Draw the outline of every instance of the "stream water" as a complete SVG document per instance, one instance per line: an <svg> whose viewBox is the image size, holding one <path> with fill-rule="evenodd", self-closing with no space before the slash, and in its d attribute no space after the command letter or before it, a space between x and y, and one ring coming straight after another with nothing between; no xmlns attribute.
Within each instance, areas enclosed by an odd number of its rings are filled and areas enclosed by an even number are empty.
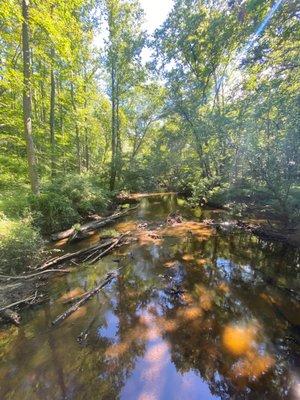
<svg viewBox="0 0 300 400"><path fill-rule="evenodd" d="M218 210L189 209L184 202L173 194L143 198L138 209L124 219L115 223L111 228L119 232L136 231L137 240L91 266L84 265L76 266L71 274L52 278L48 289L49 301L40 306L22 312L22 326L18 328L12 326L0 329L0 400L108 399L147 400L265 399L269 400L300 399L300 309L296 294L299 289L299 252L288 247L261 242L253 236L239 232L217 232L201 223L202 218L227 219L226 212ZM51 321L68 307L66 300L95 286L107 272L120 266L124 267L118 278L58 327L51 327ZM169 213L178 209L186 220L181 224L166 227L165 221ZM97 236L73 246L72 250L88 246L100 238Z"/></svg>

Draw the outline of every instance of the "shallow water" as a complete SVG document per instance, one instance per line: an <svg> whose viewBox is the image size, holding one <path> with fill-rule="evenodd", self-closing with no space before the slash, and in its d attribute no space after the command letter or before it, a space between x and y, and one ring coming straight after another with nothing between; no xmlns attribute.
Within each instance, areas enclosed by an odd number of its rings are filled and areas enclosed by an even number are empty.
<svg viewBox="0 0 300 400"><path fill-rule="evenodd" d="M140 207L128 217L114 224L112 228L121 232L135 229L138 240L114 253L93 266L82 265L66 276L53 278L49 291L50 302L22 313L23 323L20 328L12 327L0 329L0 399L124 399L128 400L217 399L300 399L300 308L295 293L299 292L299 253L287 247L260 242L255 237L239 232L217 232L198 222L204 218L227 219L226 213L218 210L189 209L182 200L173 195L142 199ZM51 321L68 306L62 302L93 287L106 273L119 266L124 266L118 278L57 328L50 327ZM179 209L187 221L179 225L166 227L164 223L168 214ZM96 237L72 247L85 247L99 238ZM148 221L148 226L137 226Z"/></svg>

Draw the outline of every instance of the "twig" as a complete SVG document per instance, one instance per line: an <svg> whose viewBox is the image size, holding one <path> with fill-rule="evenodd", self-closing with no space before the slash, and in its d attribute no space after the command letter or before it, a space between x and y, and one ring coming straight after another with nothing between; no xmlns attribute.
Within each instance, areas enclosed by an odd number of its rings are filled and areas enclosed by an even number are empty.
<svg viewBox="0 0 300 400"><path fill-rule="evenodd" d="M5 310L13 307L17 305L31 301L35 299L36 299L36 294L35 294L28 297L20 300L3 307L0 308L0 312L4 311Z"/></svg>
<svg viewBox="0 0 300 400"><path fill-rule="evenodd" d="M58 272L67 273L71 272L70 269L48 269L50 270L45 270L34 274L24 275L14 276L4 275L0 275L0 279L15 280L20 280L25 279L23 280L29 279L34 277L39 276L43 274L50 273Z"/></svg>
<svg viewBox="0 0 300 400"><path fill-rule="evenodd" d="M118 244L120 240L115 240L114 243L105 250L99 254L89 262L89 264L93 264L94 263L108 253Z"/></svg>

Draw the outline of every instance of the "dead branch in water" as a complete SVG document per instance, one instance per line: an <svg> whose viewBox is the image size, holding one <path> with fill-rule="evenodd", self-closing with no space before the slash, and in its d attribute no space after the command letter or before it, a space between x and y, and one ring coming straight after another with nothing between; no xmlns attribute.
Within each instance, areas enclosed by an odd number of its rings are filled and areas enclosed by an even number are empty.
<svg viewBox="0 0 300 400"><path fill-rule="evenodd" d="M11 308L15 306L19 305L23 303L26 303L34 301L37 297L37 291L35 294L23 299L17 301L6 306L0 308L0 312L4 312L3 311Z"/></svg>
<svg viewBox="0 0 300 400"><path fill-rule="evenodd" d="M87 249L80 250L76 252L64 254L64 255L59 257L55 257L47 261L39 267L38 266L37 270L44 270L49 268L50 267L56 266L73 259L77 259L85 256L90 254L91 253L96 252L101 249L112 244L114 240L108 240L103 243L98 244Z"/></svg>
<svg viewBox="0 0 300 400"><path fill-rule="evenodd" d="M51 235L50 237L52 241L55 241L69 238L68 242L75 240L80 240L85 238L89 236L91 232L95 231L126 215L138 207L138 205L124 211L115 213L108 217L95 221L89 222L80 226L79 229L71 228L67 230Z"/></svg>
<svg viewBox="0 0 300 400"><path fill-rule="evenodd" d="M93 257L94 257L89 263L91 264L97 261L113 250L115 248L120 245L122 241L130 232L125 232L127 233L121 235L117 238L111 239L97 245L91 247L87 249L80 250L76 252L72 253L68 253L60 257L56 257L47 261L41 266L36 269L38 270L46 270L51 267L56 266L75 259L84 262L88 260ZM98 254L97 253L103 249L105 250Z"/></svg>
<svg viewBox="0 0 300 400"><path fill-rule="evenodd" d="M118 239L114 241L111 246L110 246L105 250L92 259L89 263L90 264L92 264L99 260L99 259L103 257L115 248L120 241L122 239Z"/></svg>
<svg viewBox="0 0 300 400"><path fill-rule="evenodd" d="M108 273L104 281L86 294L81 299L68 309L62 314L58 316L55 320L52 321L52 326L57 325L62 322L81 307L83 305L91 298L97 294L97 293L114 279L118 276L117 272L115 271L113 272Z"/></svg>
<svg viewBox="0 0 300 400"><path fill-rule="evenodd" d="M33 278L47 273L57 273L55 272L64 273L68 273L72 271L69 269L50 269L48 270L42 271L37 273L26 275L13 276L7 275L0 275L0 279L13 280L25 280Z"/></svg>

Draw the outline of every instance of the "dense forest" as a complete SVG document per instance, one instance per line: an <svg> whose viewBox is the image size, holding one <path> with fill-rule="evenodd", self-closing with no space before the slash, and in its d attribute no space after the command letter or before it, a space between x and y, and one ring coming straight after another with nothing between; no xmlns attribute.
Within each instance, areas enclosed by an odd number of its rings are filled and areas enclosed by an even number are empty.
<svg viewBox="0 0 300 400"><path fill-rule="evenodd" d="M287 224L299 221L299 143L299 11L296 1L278 2L273 5L271 1L218 1L176 0L165 22L150 36L143 28L144 13L137 0L66 0L24 1L7 0L1 2L0 14L1 32L0 41L1 67L0 71L1 195L1 235L7 247L20 235L35 238L39 243L40 233L48 234L76 223L88 214L108 207L117 192L124 191L175 191L185 194L193 204L209 202L234 206L238 213L255 208L268 217L272 216Z"/></svg>
<svg viewBox="0 0 300 400"><path fill-rule="evenodd" d="M148 0L0 0L0 360L0 399L109 399L141 400L204 399L297 400L300 395L300 311L299 307L300 183L300 10L298 0L159 0L170 5L166 18L160 19L159 1ZM148 7L156 10L159 21L152 32L146 24Z"/></svg>

